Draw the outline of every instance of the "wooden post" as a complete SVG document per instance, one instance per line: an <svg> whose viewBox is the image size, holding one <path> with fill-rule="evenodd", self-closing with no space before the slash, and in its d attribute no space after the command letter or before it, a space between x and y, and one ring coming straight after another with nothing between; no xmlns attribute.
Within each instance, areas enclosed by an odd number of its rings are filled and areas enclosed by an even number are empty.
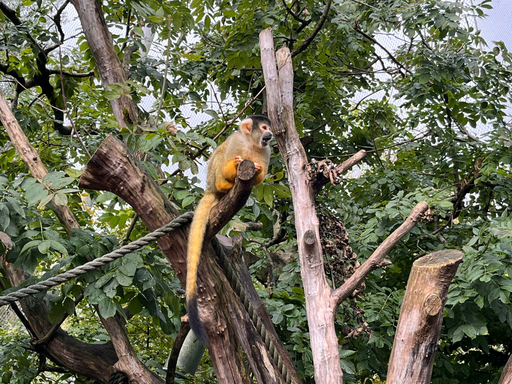
<svg viewBox="0 0 512 384"><path fill-rule="evenodd" d="M414 262L409 278L405 295L402 306L388 369L387 384L429 384L431 379L432 369L443 318L443 310L449 286L463 257L463 253L456 250L444 250L427 255Z"/></svg>

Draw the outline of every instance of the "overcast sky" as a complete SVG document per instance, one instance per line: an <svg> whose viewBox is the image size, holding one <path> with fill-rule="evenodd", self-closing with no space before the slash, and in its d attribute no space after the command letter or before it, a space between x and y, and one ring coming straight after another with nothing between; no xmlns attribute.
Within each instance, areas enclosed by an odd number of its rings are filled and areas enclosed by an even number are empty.
<svg viewBox="0 0 512 384"><path fill-rule="evenodd" d="M507 47L509 51L512 50L512 30L510 27L512 20L512 0L492 0L491 6L494 8L487 11L488 16L484 19L477 19L477 26L482 32L483 37L488 43L491 48L493 46L492 41L503 41Z"/></svg>

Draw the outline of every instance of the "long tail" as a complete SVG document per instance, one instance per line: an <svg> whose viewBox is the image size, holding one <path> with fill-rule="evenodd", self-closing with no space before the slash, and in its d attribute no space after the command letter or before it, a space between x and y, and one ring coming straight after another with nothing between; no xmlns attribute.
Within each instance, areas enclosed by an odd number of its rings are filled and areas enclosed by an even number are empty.
<svg viewBox="0 0 512 384"><path fill-rule="evenodd" d="M197 288L196 284L197 276L197 271L206 228L208 221L210 210L217 204L218 200L215 194L207 192L199 203L196 209L193 220L191 224L189 235L187 257L186 297L189 323L197 338L206 345L208 345L208 338L204 326L199 317L197 305Z"/></svg>

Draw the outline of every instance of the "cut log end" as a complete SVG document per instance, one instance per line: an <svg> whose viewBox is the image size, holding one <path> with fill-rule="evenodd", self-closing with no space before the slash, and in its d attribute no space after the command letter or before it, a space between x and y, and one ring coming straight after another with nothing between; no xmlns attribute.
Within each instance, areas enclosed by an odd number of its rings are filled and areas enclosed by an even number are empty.
<svg viewBox="0 0 512 384"><path fill-rule="evenodd" d="M463 252L456 250L443 250L441 251L435 252L428 255L420 258L413 263L414 267L438 267L452 265L456 265L460 264L463 260Z"/></svg>

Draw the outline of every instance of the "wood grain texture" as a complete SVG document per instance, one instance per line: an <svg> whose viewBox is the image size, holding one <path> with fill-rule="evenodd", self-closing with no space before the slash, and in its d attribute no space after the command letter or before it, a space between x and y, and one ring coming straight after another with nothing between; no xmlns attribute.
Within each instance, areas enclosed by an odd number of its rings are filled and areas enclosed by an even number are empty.
<svg viewBox="0 0 512 384"><path fill-rule="evenodd" d="M389 363L387 379L387 384L426 384L430 383L433 365L443 318L443 309L447 296L449 286L463 258L463 253L456 250L444 250L427 255L415 261L410 274L404 299L402 305L392 351Z"/></svg>

